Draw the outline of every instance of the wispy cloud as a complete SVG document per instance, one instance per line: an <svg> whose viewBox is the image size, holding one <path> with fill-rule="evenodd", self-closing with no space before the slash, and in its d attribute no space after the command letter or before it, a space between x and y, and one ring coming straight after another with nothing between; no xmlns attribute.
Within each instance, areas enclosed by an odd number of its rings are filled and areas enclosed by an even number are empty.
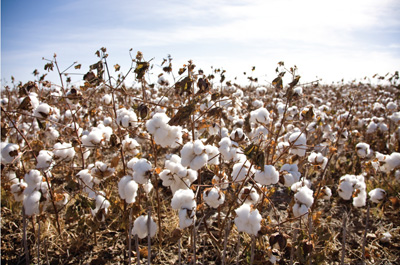
<svg viewBox="0 0 400 265"><path fill-rule="evenodd" d="M95 2L91 1L69 1L54 5L43 12L49 17L35 19L34 28L22 28L19 36L30 39L28 44L21 38L6 40L7 50L3 50L3 69L14 61L12 65L16 67L24 57L27 63L40 53L42 57L56 52L66 57L89 63L93 58L94 51L104 45L110 50L110 57L120 62L127 61L127 51L131 48L148 52L148 56L155 57L159 61L169 53L181 63L190 58L198 60L199 64L211 65L227 63L226 67L238 73L245 71L245 67L256 65L265 73L275 68L277 60L286 60L303 67L305 76L311 78L315 76L335 78L342 74L346 77L359 77L362 72L371 71L375 67L377 71L386 71L400 64L400 55L398 51L400 40L400 2L393 0L374 1L376 0L350 1L345 0L327 1L309 0L305 1L285 0L257 1L215 1L208 0L196 1L121 1L113 2L101 0ZM373 65L370 60L378 60ZM37 28L41 22L43 27Z"/></svg>

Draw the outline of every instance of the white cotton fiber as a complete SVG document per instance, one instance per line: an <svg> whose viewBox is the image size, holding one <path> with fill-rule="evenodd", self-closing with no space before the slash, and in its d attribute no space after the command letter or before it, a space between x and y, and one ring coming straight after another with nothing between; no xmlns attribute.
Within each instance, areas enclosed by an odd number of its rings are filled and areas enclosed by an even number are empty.
<svg viewBox="0 0 400 265"><path fill-rule="evenodd" d="M213 208L217 208L222 204L224 203L225 197L224 193L222 192L221 191L219 188L213 187L214 188L209 188L204 190L203 195L204 202L208 205Z"/></svg>
<svg viewBox="0 0 400 265"><path fill-rule="evenodd" d="M275 168L273 165L265 165L264 167L264 171L257 170L255 174L255 176L254 180L259 183L259 184L264 185L276 184L279 180L279 173Z"/></svg>
<svg viewBox="0 0 400 265"><path fill-rule="evenodd" d="M262 218L257 209L251 209L250 205L246 204L243 204L243 205L236 209L235 211L237 216L234 220L235 224L236 225L239 232L245 232L251 235L257 235L258 232L261 228L261 222Z"/></svg>
<svg viewBox="0 0 400 265"><path fill-rule="evenodd" d="M144 215L140 216L135 220L133 225L132 232L130 232L134 235L138 235L138 237L142 239L148 236L149 233L148 228L148 215ZM150 219L150 237L152 237L156 234L157 230L157 226L153 219L151 217Z"/></svg>
<svg viewBox="0 0 400 265"><path fill-rule="evenodd" d="M173 209L178 210L181 208L192 208L196 203L194 199L194 194L192 190L190 189L180 189L175 192L171 201L171 205Z"/></svg>
<svg viewBox="0 0 400 265"><path fill-rule="evenodd" d="M41 193L38 191L33 191L33 192L29 194L24 198L23 203L25 211L25 213L27 216L31 216L35 214L39 214L39 204L41 196Z"/></svg>
<svg viewBox="0 0 400 265"><path fill-rule="evenodd" d="M371 201L375 203L379 203L383 201L386 196L386 191L380 188L378 188L371 190L368 194L370 197Z"/></svg>

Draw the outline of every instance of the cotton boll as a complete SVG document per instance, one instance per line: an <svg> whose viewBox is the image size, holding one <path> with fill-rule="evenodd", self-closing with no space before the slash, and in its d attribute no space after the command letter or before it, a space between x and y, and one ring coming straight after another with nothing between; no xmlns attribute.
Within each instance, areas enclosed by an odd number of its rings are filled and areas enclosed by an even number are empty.
<svg viewBox="0 0 400 265"><path fill-rule="evenodd" d="M237 216L236 216L234 220L235 224L236 225L239 232L245 232L252 235L257 235L258 232L261 228L261 222L262 218L257 209L251 209L250 205L244 204L243 205L236 209L235 211Z"/></svg>
<svg viewBox="0 0 400 265"><path fill-rule="evenodd" d="M101 102L107 105L111 104L112 100L112 96L110 94L106 94L102 97Z"/></svg>
<svg viewBox="0 0 400 265"><path fill-rule="evenodd" d="M12 184L10 187L11 191L14 196L15 201L23 201L25 196L24 193L25 188L27 188L28 184L21 179L22 180L18 180L17 183Z"/></svg>
<svg viewBox="0 0 400 265"><path fill-rule="evenodd" d="M309 188L307 186L303 186L297 190L297 192L294 196L295 201L296 203L305 205L309 208L311 207L314 201L313 195L313 191Z"/></svg>
<svg viewBox="0 0 400 265"><path fill-rule="evenodd" d="M197 140L195 142L194 140L193 147L193 151L195 154L196 155L201 155L205 148L202 142L203 141Z"/></svg>
<svg viewBox="0 0 400 265"><path fill-rule="evenodd" d="M386 195L386 191L380 188L377 188L372 190L367 194L369 195L372 202L377 203L377 204L381 202L385 199Z"/></svg>
<svg viewBox="0 0 400 265"><path fill-rule="evenodd" d="M287 187L291 187L295 182L298 182L301 176L300 172L298 172L298 166L295 164L285 164L281 167L280 172L283 173L283 182L282 184Z"/></svg>
<svg viewBox="0 0 400 265"><path fill-rule="evenodd" d="M206 145L205 148L206 153L208 157L207 165L218 165L219 163L219 151L217 147L215 146L210 145Z"/></svg>
<svg viewBox="0 0 400 265"><path fill-rule="evenodd" d="M125 108L120 108L122 109L118 109L116 113L117 115L116 122L121 126L125 128L133 126L138 120L136 115L134 111L132 109L128 110Z"/></svg>
<svg viewBox="0 0 400 265"><path fill-rule="evenodd" d="M133 171L133 167L139 160L139 159L135 157L131 159L127 162L127 168L131 170L130 171L134 172Z"/></svg>
<svg viewBox="0 0 400 265"><path fill-rule="evenodd" d="M389 232L386 232L382 233L382 234L380 238L380 241L383 243L389 243L391 240L392 236Z"/></svg>
<svg viewBox="0 0 400 265"><path fill-rule="evenodd" d="M148 195L151 191L153 188L153 186L150 179L149 179L147 183L143 185L143 188L146 194Z"/></svg>
<svg viewBox="0 0 400 265"><path fill-rule="evenodd" d="M191 209L183 208L179 210L179 224L181 229L183 229L188 227L194 224L195 220L195 209L191 208L189 208Z"/></svg>
<svg viewBox="0 0 400 265"><path fill-rule="evenodd" d="M356 145L356 149L357 153L360 158L364 158L368 156L369 155L371 151L370 152L370 148L369 144L363 143L361 142Z"/></svg>
<svg viewBox="0 0 400 265"><path fill-rule="evenodd" d="M249 187L243 187L238 196L237 202L238 201L239 204L245 203L244 204L254 205L259 201L260 197L255 187L247 186Z"/></svg>
<svg viewBox="0 0 400 265"><path fill-rule="evenodd" d="M223 159L227 161L228 161L232 160L235 156L237 152L237 148L232 145L233 144L230 138L228 137L223 137L219 143L219 149L218 149L221 154Z"/></svg>
<svg viewBox="0 0 400 265"><path fill-rule="evenodd" d="M291 134L289 138L289 142L292 146L289 153L300 156L304 156L306 152L307 148L306 143L306 135L303 133L299 132L295 132Z"/></svg>
<svg viewBox="0 0 400 265"><path fill-rule="evenodd" d="M103 141L103 135L102 131L97 129L93 128L91 132L87 135L83 135L81 139L84 146L88 148L94 148L100 145L101 141Z"/></svg>
<svg viewBox="0 0 400 265"><path fill-rule="evenodd" d="M331 189L329 187L325 186L321 189L321 198L325 200L330 200L332 193Z"/></svg>
<svg viewBox="0 0 400 265"><path fill-rule="evenodd" d="M106 164L100 161L96 161L94 165L90 165L89 168L91 168L91 172L92 176L93 176L99 179L99 180L103 180L113 175L115 171L115 169L110 167Z"/></svg>
<svg viewBox="0 0 400 265"><path fill-rule="evenodd" d="M219 190L219 188L214 187L212 188L208 188L204 190L203 194L203 198L206 204L213 208L217 208L224 203L225 199L225 197L224 193Z"/></svg>
<svg viewBox="0 0 400 265"><path fill-rule="evenodd" d="M142 215L136 219L133 225L132 232L131 230L132 235L138 235L139 238L142 239L148 236L149 233L148 228L148 215ZM153 219L151 217L150 219L150 237L154 237L154 236L157 232L157 226Z"/></svg>
<svg viewBox="0 0 400 265"><path fill-rule="evenodd" d="M362 207L366 205L366 203L367 195L365 190L358 190L358 192L357 196L353 198L353 205L356 207Z"/></svg>
<svg viewBox="0 0 400 265"><path fill-rule="evenodd" d="M248 174L250 167L250 162L248 161L244 161L246 162L241 162L234 164L232 173L232 177L233 181L238 182L244 180Z"/></svg>
<svg viewBox="0 0 400 265"><path fill-rule="evenodd" d="M194 170L198 170L200 169L207 164L208 159L208 155L205 153L202 154L197 156L196 155L190 163L190 168Z"/></svg>
<svg viewBox="0 0 400 265"><path fill-rule="evenodd" d="M297 217L302 216L306 217L308 216L307 212L308 214L308 207L306 205L302 204L295 203L292 208L293 213L294 217Z"/></svg>
<svg viewBox="0 0 400 265"><path fill-rule="evenodd" d="M196 203L194 199L194 194L192 190L190 189L180 189L175 192L171 201L171 205L173 209L178 210L181 208L192 208Z"/></svg>
<svg viewBox="0 0 400 265"><path fill-rule="evenodd" d="M42 182L43 177L40 171L39 171L35 169L31 169L24 177L25 181L28 185L29 186L35 186Z"/></svg>
<svg viewBox="0 0 400 265"><path fill-rule="evenodd" d="M260 108L256 110L250 112L250 122L252 123L256 123L267 124L271 121L270 119L268 110L265 108Z"/></svg>
<svg viewBox="0 0 400 265"><path fill-rule="evenodd" d="M37 163L36 168L41 169L48 169L54 165L53 158L54 155L53 152L45 150L41 150L38 155L37 158Z"/></svg>
<svg viewBox="0 0 400 265"><path fill-rule="evenodd" d="M142 158L135 163L132 168L133 172L134 172L132 176L135 181L140 184L145 184L147 183L149 178L148 174L151 170L152 166L150 162L147 160Z"/></svg>
<svg viewBox="0 0 400 265"><path fill-rule="evenodd" d="M279 180L279 173L275 168L273 165L265 165L263 171L258 170L256 171L254 180L259 183L259 184L264 185L276 184Z"/></svg>
<svg viewBox="0 0 400 265"><path fill-rule="evenodd" d="M397 109L397 104L394 102L389 102L388 104L387 102L386 108L387 110L394 111Z"/></svg>
<svg viewBox="0 0 400 265"><path fill-rule="evenodd" d="M350 200L352 196L353 192L353 183L348 181L344 181L339 184L338 192L339 196L345 200Z"/></svg>
<svg viewBox="0 0 400 265"><path fill-rule="evenodd" d="M53 146L54 152L54 154L55 158L59 158L65 161L69 161L72 160L75 155L75 151L71 144L69 143L57 143Z"/></svg>
<svg viewBox="0 0 400 265"><path fill-rule="evenodd" d="M105 195L105 193L101 191L95 197L95 202L96 208L91 210L93 216L97 218L99 221L103 221L105 220L105 216L108 212L108 209L110 205L109 201L104 197ZM102 210L104 211L99 211Z"/></svg>
<svg viewBox="0 0 400 265"><path fill-rule="evenodd" d="M33 191L33 192L29 194L24 198L23 203L25 211L25 213L27 216L31 216L37 214L39 214L39 204L41 196L41 193L38 191Z"/></svg>
<svg viewBox="0 0 400 265"><path fill-rule="evenodd" d="M298 190L302 187L307 186L309 189L311 186L311 184L309 180L305 179L302 180L297 182L295 182L295 183L291 185L291 190L294 192L298 192Z"/></svg>
<svg viewBox="0 0 400 265"><path fill-rule="evenodd" d="M125 152L133 156L137 155L139 152L139 150L138 150L140 146L136 140L128 137L128 136L122 141L122 145L123 147Z"/></svg>
<svg viewBox="0 0 400 265"><path fill-rule="evenodd" d="M389 156L387 157L386 162L384 166L384 167L386 170L386 172L389 172L396 168L400 167L400 153L396 152L394 152Z"/></svg>
<svg viewBox="0 0 400 265"><path fill-rule="evenodd" d="M324 169L326 167L328 160L329 159L325 157L320 153L318 153L312 152L309 156L307 161L316 166L318 166L322 169Z"/></svg>
<svg viewBox="0 0 400 265"><path fill-rule="evenodd" d="M20 182L20 181L15 172L10 170L11 171L7 171L2 174L5 176L7 181L10 182L11 186L12 184L16 184Z"/></svg>
<svg viewBox="0 0 400 265"><path fill-rule="evenodd" d="M398 112L396 112L389 116L389 119L395 123L397 124L400 120L400 111Z"/></svg>
<svg viewBox="0 0 400 265"><path fill-rule="evenodd" d="M127 183L131 180L132 180L132 177L128 175L124 176L123 176L118 183L118 188L119 194L121 198L121 199L125 199L126 197L125 193L125 189L124 189Z"/></svg>
<svg viewBox="0 0 400 265"><path fill-rule="evenodd" d="M229 187L229 181L227 176L224 172L222 178L218 177L220 176L214 175L214 176L212 180L212 183L220 188L220 189L225 190Z"/></svg>
<svg viewBox="0 0 400 265"><path fill-rule="evenodd" d="M36 118L41 119L47 119L51 113L52 109L47 103L39 103L41 104L36 107L38 108L35 108L33 114Z"/></svg>
<svg viewBox="0 0 400 265"><path fill-rule="evenodd" d="M18 162L18 156L19 146L16 144L11 143L1 142L1 163L9 164L14 162Z"/></svg>

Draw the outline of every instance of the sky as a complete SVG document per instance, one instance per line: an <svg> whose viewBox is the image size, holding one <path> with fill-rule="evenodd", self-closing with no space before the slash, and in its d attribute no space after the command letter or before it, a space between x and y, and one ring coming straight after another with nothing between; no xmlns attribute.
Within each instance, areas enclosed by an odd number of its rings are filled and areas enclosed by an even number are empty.
<svg viewBox="0 0 400 265"><path fill-rule="evenodd" d="M148 76L150 82L154 82L161 69L161 62L171 54L174 72L190 60L207 74L218 68L226 70L227 80L246 82L246 76L258 77L260 84L269 84L276 76L275 70L278 62L283 61L288 68L296 65L302 82L310 82L321 78L324 83L370 77L377 73L383 75L400 70L400 0L338 0L332 1L310 0L200 0L149 0L145 1L129 0L112 1L106 0L71 0L67 1L53 0L2 0L1 5L1 79L3 84L9 83L12 75L17 81L35 80L32 71L37 68L41 75L48 72L43 69L46 61L41 58L52 59L55 52L61 71L75 62L82 64L81 70L72 69L67 72L85 74L91 65L99 60L94 53L103 46L107 48L109 65L120 64L122 73L127 73L131 64L129 53L131 48L133 56L139 51L154 64L152 75ZM51 72L46 76L51 81L60 83L56 72ZM71 75L72 81L77 83L82 79L82 75ZM111 70L113 76L118 74ZM253 65L256 70L251 72Z"/></svg>

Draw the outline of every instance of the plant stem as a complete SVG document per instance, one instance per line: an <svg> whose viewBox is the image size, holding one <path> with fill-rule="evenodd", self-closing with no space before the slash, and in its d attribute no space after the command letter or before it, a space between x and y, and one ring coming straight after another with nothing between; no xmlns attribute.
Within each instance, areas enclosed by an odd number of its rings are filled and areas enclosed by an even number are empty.
<svg viewBox="0 0 400 265"><path fill-rule="evenodd" d="M131 230L132 214L132 209L134 208L131 208L129 213L129 217L128 232L128 252L129 250L128 255L128 264L131 265L131 256L132 250L131 243L132 239L131 241L132 236L130 235L132 235Z"/></svg>
<svg viewBox="0 0 400 265"><path fill-rule="evenodd" d="M31 264L30 263L29 251L28 247L27 238L27 232L26 234L27 229L27 225L25 211L24 205L22 208L23 222L23 239L25 254L25 260L27 265Z"/></svg>
<svg viewBox="0 0 400 265"><path fill-rule="evenodd" d="M148 213L147 225L148 233L148 265L152 264L151 263L151 236L150 232L151 226L151 209L149 206Z"/></svg>
<svg viewBox="0 0 400 265"><path fill-rule="evenodd" d="M346 231L347 217L347 213L345 213L343 217L343 221L342 228L343 228L342 249L341 261L341 265L344 265L344 262L346 250L345 246L346 240Z"/></svg>
<svg viewBox="0 0 400 265"><path fill-rule="evenodd" d="M362 254L362 264L365 265L365 256L366 240L368 228L369 217L370 213L370 204L371 203L367 202L367 208L366 219L364 235L363 239Z"/></svg>

